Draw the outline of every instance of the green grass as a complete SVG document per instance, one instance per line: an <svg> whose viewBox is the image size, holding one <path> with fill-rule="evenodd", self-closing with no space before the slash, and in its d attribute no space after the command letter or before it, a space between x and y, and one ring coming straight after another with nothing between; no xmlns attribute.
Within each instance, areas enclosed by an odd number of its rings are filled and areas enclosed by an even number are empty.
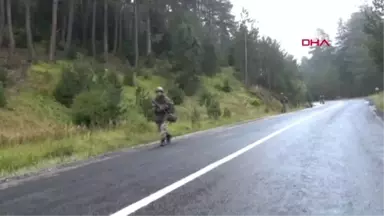
<svg viewBox="0 0 384 216"><path fill-rule="evenodd" d="M379 110L384 111L384 93L382 92L375 94L371 96L370 97L376 106Z"/></svg>
<svg viewBox="0 0 384 216"><path fill-rule="evenodd" d="M40 62L32 66L29 71L29 78L19 93L10 96L8 109L0 109L0 142L0 176L2 177L21 173L70 161L85 159L100 154L157 140L158 136L154 123L148 121L135 109L130 109L125 121L118 126L113 128L89 130L75 126L71 122L70 110L59 104L53 99L52 92L60 76L61 67L71 63L63 61L54 64ZM280 104L275 98L268 96L268 92L264 89L253 90L252 94L245 90L240 82L234 78L232 68L223 68L223 72L214 77L203 77L203 88L220 98L221 109L229 109L232 117L215 120L208 118L205 107L198 106L198 96L187 97L184 103L176 107L179 119L177 123L170 125L170 129L174 135L179 135L264 116L275 114L280 108ZM151 93L156 86L166 86L166 80L158 76L151 76L150 78L138 77L137 83ZM124 87L123 94L122 106L134 107L135 97L135 87ZM193 108L198 109L201 114L200 126L192 126L191 115ZM233 92L225 93L214 86L221 85L229 78ZM255 100L259 100L260 104L256 106L251 104Z"/></svg>

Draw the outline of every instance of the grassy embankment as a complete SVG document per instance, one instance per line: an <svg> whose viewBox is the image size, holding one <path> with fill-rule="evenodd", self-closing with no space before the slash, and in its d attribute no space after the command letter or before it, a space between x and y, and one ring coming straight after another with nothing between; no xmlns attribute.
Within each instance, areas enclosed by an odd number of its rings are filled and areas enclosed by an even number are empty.
<svg viewBox="0 0 384 216"><path fill-rule="evenodd" d="M103 153L151 141L157 140L158 136L154 124L148 121L137 111L132 111L127 114L127 121L116 128L87 130L76 126L71 123L71 113L69 109L56 102L51 94L60 76L61 70L68 62L62 61L55 64L41 62L34 65L28 70L28 77L19 92L9 91L8 100L8 107L0 110L0 177L16 174L51 166L57 164L91 157ZM260 88L254 89L255 94L251 94L244 89L241 83L234 79L232 68L223 68L221 73L211 78L203 77L203 86L210 92L216 94L220 97L221 109L227 108L231 111L231 116L222 117L218 120L208 119L205 107L199 106L198 96L187 97L182 105L176 107L180 121L171 125L170 129L175 135L179 135L195 131L211 128L218 126L277 113L281 105L268 91ZM137 83L151 93L156 86L166 86L166 82L162 77L153 75L148 78L138 77ZM124 87L122 104L129 106L135 101L135 87ZM224 79L230 79L233 91L226 93L218 89L216 85L222 85ZM201 112L199 125L191 124L191 114L194 106Z"/></svg>
<svg viewBox="0 0 384 216"><path fill-rule="evenodd" d="M380 93L375 94L371 96L370 97L375 105L379 110L384 111L384 92L380 92Z"/></svg>

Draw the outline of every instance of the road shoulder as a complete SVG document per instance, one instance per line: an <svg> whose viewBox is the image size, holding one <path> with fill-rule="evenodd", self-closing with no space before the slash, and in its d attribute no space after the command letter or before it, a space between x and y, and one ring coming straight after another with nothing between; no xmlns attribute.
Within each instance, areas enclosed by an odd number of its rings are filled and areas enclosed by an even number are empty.
<svg viewBox="0 0 384 216"><path fill-rule="evenodd" d="M369 105L374 113L380 120L384 121L384 112L377 107L374 102L373 99L368 97L368 98L365 99L367 100Z"/></svg>
<svg viewBox="0 0 384 216"><path fill-rule="evenodd" d="M144 143L110 152L99 155L83 160L77 160L51 166L46 168L40 169L32 169L22 174L17 174L5 177L0 179L0 190L6 188L18 185L25 182L42 178L46 178L52 176L58 175L60 173L75 169L96 163L102 162L111 159L126 155L128 153L133 153L154 148L156 148L159 143L158 141L152 141L154 142ZM278 114L276 115L271 115L248 120L241 121L234 123L221 126L204 130L194 132L174 137L173 140L177 141L200 135L208 135L212 133L216 133L231 129L236 127L257 121L262 120L273 118L286 114Z"/></svg>

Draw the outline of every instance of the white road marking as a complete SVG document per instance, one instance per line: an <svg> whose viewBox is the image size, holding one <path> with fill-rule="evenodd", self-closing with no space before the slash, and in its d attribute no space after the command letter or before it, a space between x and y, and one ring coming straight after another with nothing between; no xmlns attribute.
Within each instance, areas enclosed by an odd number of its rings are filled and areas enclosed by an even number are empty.
<svg viewBox="0 0 384 216"><path fill-rule="evenodd" d="M274 132L267 136L255 142L250 144L243 148L215 162L214 162L203 168L164 188L124 208L110 215L111 216L126 216L133 213L142 208L157 200L178 188L186 184L203 175L225 163L230 161L235 158L241 155L259 145L270 139L287 130L305 121L333 108L341 106L344 102L341 102L323 110L301 119L279 130Z"/></svg>

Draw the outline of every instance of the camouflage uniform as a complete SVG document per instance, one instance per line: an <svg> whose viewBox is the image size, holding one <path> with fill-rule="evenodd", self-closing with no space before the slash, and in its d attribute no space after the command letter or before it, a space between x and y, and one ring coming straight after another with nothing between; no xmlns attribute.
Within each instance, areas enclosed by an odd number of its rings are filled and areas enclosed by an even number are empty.
<svg viewBox="0 0 384 216"><path fill-rule="evenodd" d="M287 111L287 107L288 99L286 96L282 96L281 102L282 104L282 111L280 112L285 113Z"/></svg>
<svg viewBox="0 0 384 216"><path fill-rule="evenodd" d="M166 121L167 119L167 114L169 113L173 113L173 103L171 99L164 95L160 95L162 96L156 96L152 101L152 105L154 110L155 116L155 121L158 126L159 131L160 129L160 125Z"/></svg>
<svg viewBox="0 0 384 216"><path fill-rule="evenodd" d="M163 145L165 141L170 142L171 138L171 134L168 132L167 127L167 121L169 117L170 114L174 113L174 108L172 100L167 97L168 96L162 95L158 95L152 100L152 104L154 111L155 117L155 121L157 125L158 130L160 133L161 141L161 145Z"/></svg>

